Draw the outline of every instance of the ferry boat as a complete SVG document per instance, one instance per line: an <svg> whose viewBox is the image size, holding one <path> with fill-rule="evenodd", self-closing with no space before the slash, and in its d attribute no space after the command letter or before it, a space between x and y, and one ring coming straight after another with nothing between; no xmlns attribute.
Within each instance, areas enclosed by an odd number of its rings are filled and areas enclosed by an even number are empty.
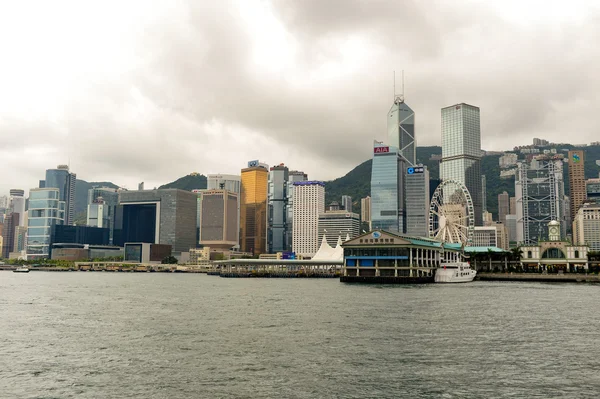
<svg viewBox="0 0 600 399"><path fill-rule="evenodd" d="M20 267L14 270L13 271L13 272L18 273L28 273L30 271L29 268L25 267Z"/></svg>
<svg viewBox="0 0 600 399"><path fill-rule="evenodd" d="M442 263L436 271L435 276L435 283L456 283L469 282L473 281L476 275L476 271L471 269L469 262L451 262L447 263Z"/></svg>

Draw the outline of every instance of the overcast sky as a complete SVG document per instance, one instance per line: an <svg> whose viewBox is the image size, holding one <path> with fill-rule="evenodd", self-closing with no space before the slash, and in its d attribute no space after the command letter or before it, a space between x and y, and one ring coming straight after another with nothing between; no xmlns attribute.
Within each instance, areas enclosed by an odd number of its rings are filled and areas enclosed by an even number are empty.
<svg viewBox="0 0 600 399"><path fill-rule="evenodd" d="M91 181L107 180L132 189L143 180L149 189L195 171L202 173L237 173L253 158L271 164L282 163L308 173L311 180L338 178L371 156L373 139L386 139L386 114L393 101L393 70L405 70L405 98L416 114L417 145L440 145L440 108L463 101L481 107L483 149L500 150L531 143L533 137L578 143L600 140L600 121L598 117L600 46L600 1L506 0L502 1L410 0L256 0L178 0L28 1L0 0L0 157L2 164L0 195L8 193L8 188L34 188L47 169L67 162L80 179Z"/></svg>

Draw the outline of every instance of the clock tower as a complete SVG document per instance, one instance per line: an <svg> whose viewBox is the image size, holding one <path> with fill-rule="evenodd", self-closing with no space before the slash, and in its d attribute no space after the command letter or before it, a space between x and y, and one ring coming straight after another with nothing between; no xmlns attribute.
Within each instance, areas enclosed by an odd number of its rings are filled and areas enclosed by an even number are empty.
<svg viewBox="0 0 600 399"><path fill-rule="evenodd" d="M549 236L549 241L561 241L560 223L557 221L552 220L554 221L552 221L548 223L549 233L548 238Z"/></svg>

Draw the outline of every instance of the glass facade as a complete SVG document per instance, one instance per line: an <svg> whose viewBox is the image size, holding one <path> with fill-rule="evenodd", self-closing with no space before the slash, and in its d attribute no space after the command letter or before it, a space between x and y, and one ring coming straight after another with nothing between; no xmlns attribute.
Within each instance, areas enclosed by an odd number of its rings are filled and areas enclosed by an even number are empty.
<svg viewBox="0 0 600 399"><path fill-rule="evenodd" d="M267 202L268 180L268 169L261 166L253 166L248 168L243 169L241 175L241 189L240 212L241 250L244 252L250 252L256 254L266 253L267 219Z"/></svg>
<svg viewBox="0 0 600 399"><path fill-rule="evenodd" d="M27 243L27 259L49 258L52 239L51 234L53 226L65 224L65 202L60 200L60 190L56 188L44 188L42 189L30 189L30 195L28 220Z"/></svg>
<svg viewBox="0 0 600 399"><path fill-rule="evenodd" d="M482 225L483 207L483 194L481 170L481 147L480 114L480 108L465 104L458 104L442 109L441 127L442 131L442 160L440 166L440 176L441 180L453 179L465 184L473 200L476 225Z"/></svg>
<svg viewBox="0 0 600 399"><path fill-rule="evenodd" d="M74 173L70 173L68 167L65 165L59 165L58 169L50 169L46 170L46 177L44 185L45 188L56 188L59 192L59 199L65 202L65 224L72 224L75 216L75 194L76 176Z"/></svg>
<svg viewBox="0 0 600 399"><path fill-rule="evenodd" d="M417 173L414 168L408 170L405 179L405 202L406 224L405 233L412 236L425 237L429 237L428 225L429 227L429 209L430 205L429 186L429 173L426 166L422 166L422 173L421 167L417 168Z"/></svg>
<svg viewBox="0 0 600 399"><path fill-rule="evenodd" d="M385 146L382 144L376 144L374 148L374 153L372 165L371 188L371 223L372 229L380 229L395 232L403 232L404 226L404 211L403 207L404 199L403 180L404 166L404 162L399 153L397 148L393 146Z"/></svg>
<svg viewBox="0 0 600 399"><path fill-rule="evenodd" d="M398 148L399 152L406 160L410 166L416 165L416 144L414 124L415 124L415 115L412 109L398 97L394 102L388 113L387 123L388 139L389 144Z"/></svg>
<svg viewBox="0 0 600 399"><path fill-rule="evenodd" d="M269 173L268 190L268 213L267 242L267 253L274 253L291 250L291 248L287 248L287 228L288 214L287 209L288 189L289 171L287 167L280 165L271 168Z"/></svg>

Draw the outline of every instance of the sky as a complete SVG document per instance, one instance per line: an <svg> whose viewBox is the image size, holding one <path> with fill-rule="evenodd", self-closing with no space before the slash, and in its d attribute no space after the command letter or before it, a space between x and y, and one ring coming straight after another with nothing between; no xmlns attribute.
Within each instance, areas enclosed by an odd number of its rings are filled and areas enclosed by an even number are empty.
<svg viewBox="0 0 600 399"><path fill-rule="evenodd" d="M531 143L534 137L577 144L600 140L600 120L597 116L600 82L597 70L600 62L600 3L596 1L476 0L270 0L127 0L38 0L0 0L0 157L2 161L1 196L11 188L33 188L49 168L68 163L79 178L88 181L109 181L132 190L143 180L147 189L167 183L192 172L238 174L248 161L257 159L270 165L282 163L307 173L310 179L328 180L340 177L371 156L373 140L386 140L386 114L401 89L399 76L404 69L406 102L415 111L417 145L441 145L440 108L463 102L481 107L482 149L501 150ZM393 70L398 78L394 91Z"/></svg>

